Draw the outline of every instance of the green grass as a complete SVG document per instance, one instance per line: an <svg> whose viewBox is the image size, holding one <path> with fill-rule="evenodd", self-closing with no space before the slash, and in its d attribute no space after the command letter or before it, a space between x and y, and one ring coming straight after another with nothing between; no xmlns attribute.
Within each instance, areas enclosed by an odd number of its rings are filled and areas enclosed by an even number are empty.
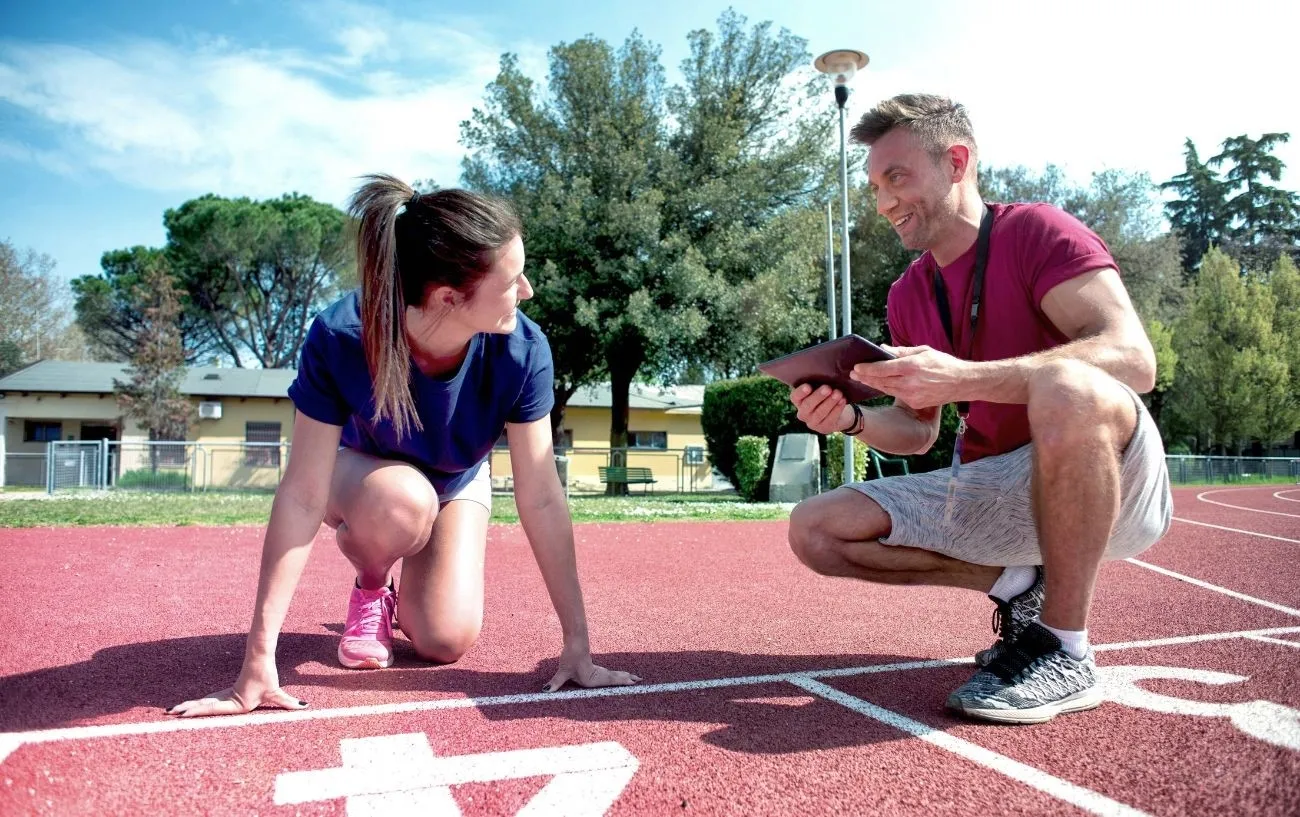
<svg viewBox="0 0 1300 817"><path fill-rule="evenodd" d="M20 527L100 525L147 526L266 524L273 499L271 493L153 493L114 491L88 495L71 493L47 497L42 494L27 498L9 497L0 501L0 527ZM690 495L636 495L628 497L574 496L569 504L574 522L642 521L672 519L737 520L787 519L789 509L778 504L743 503L733 495L698 494ZM518 514L511 496L494 496L492 522L501 523L518 522Z"/></svg>

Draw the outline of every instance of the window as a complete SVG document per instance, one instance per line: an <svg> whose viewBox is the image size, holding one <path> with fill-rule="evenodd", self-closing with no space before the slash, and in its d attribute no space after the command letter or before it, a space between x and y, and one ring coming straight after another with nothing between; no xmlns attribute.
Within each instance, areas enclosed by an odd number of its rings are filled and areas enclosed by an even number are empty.
<svg viewBox="0 0 1300 817"><path fill-rule="evenodd" d="M246 422L246 431L245 435L247 443L272 443L276 445L264 445L246 446L245 465L256 467L280 467L280 460L281 422Z"/></svg>
<svg viewBox="0 0 1300 817"><path fill-rule="evenodd" d="M187 463L188 442L182 441L177 441L173 444L166 444L170 441L155 441L158 443L149 447L154 451L154 463L158 466L166 466L185 467Z"/></svg>
<svg viewBox="0 0 1300 817"><path fill-rule="evenodd" d="M667 431L628 431L628 444L630 448L654 449L667 450Z"/></svg>
<svg viewBox="0 0 1300 817"><path fill-rule="evenodd" d="M42 442L60 441L62 437L61 428L61 422L47 422L27 420L24 427L24 442Z"/></svg>

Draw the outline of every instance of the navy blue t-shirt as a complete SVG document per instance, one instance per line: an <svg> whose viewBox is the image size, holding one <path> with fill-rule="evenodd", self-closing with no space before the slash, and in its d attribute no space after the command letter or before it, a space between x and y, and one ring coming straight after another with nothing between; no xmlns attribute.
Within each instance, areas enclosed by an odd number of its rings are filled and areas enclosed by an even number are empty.
<svg viewBox="0 0 1300 817"><path fill-rule="evenodd" d="M526 423L548 416L553 406L553 364L549 343L541 329L521 312L511 334L481 333L472 337L468 352L458 371L435 379L424 374L411 362L411 392L423 429L399 439L390 419L374 425L374 403L372 384L364 352L359 314L359 292L354 291L323 310L313 321L303 348L297 376L288 393L296 408L317 421L343 427L341 444L381 458L408 462L423 472L440 495L451 495L468 483L500 437L507 422Z"/></svg>

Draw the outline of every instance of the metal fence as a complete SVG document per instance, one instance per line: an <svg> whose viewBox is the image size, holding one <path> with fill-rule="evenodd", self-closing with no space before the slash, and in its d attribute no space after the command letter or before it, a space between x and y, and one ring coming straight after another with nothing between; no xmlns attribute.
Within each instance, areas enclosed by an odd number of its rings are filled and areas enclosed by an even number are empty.
<svg viewBox="0 0 1300 817"><path fill-rule="evenodd" d="M45 453L7 456L6 484L44 486L50 493L80 489L113 489L155 491L274 491L283 476L291 448L287 443L230 442L226 443L121 441L50 442ZM697 492L729 489L729 485L715 477L703 446L680 449L629 448L615 451L607 448L580 448L561 451L555 460L566 489L575 492L602 492L606 485L600 480L599 469L610 465L618 453L628 467L649 469L655 482L649 485L633 485L632 492ZM491 458L493 488L499 492L512 492L514 483L507 449L494 449ZM9 457L30 459L9 461Z"/></svg>
<svg viewBox="0 0 1300 817"><path fill-rule="evenodd" d="M1253 479L1292 479L1300 483L1300 458L1276 457L1245 457L1178 455L1168 455L1165 459L1172 483L1204 482L1208 483L1245 481Z"/></svg>
<svg viewBox="0 0 1300 817"><path fill-rule="evenodd" d="M47 486L47 455L44 451L40 453L6 453L3 464L4 470L4 486L43 488Z"/></svg>

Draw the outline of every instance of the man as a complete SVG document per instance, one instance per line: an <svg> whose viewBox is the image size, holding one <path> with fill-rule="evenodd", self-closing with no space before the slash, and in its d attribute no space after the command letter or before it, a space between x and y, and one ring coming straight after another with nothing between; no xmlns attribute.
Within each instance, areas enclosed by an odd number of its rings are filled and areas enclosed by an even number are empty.
<svg viewBox="0 0 1300 817"><path fill-rule="evenodd" d="M880 103L853 128L853 141L869 146L869 179L881 215L888 218L906 247L924 252L891 287L886 310L896 360L857 365L852 377L894 398L893 405L867 409L847 404L839 390L801 386L790 393L801 421L818 433L843 431L880 450L900 454L923 454L937 441L942 406L955 402L963 420L953 468L850 485L802 502L792 513L789 538L799 560L821 574L892 584L941 584L988 593L997 606L994 628L1000 639L976 656L977 673L948 697L947 706L973 717L1009 723L1037 723L1063 713L1095 708L1101 699L1085 625L1100 562L1137 555L1166 534L1171 520L1172 501L1160 435L1137 395L1154 387L1155 355L1104 242L1074 218L1049 204L985 205L977 183L977 148L966 110L945 97L908 94Z"/></svg>

